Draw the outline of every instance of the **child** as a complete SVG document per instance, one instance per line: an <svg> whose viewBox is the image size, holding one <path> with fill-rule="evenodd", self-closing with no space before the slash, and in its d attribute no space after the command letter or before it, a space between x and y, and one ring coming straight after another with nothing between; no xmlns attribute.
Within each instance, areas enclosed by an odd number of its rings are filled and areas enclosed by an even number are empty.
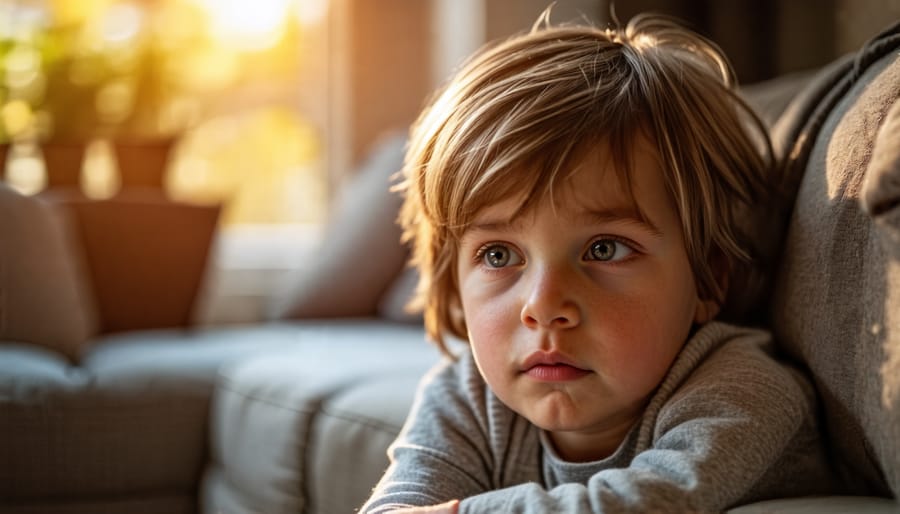
<svg viewBox="0 0 900 514"><path fill-rule="evenodd" d="M766 209L770 166L758 148L768 146L763 126L735 93L730 66L714 44L664 18L640 15L623 28L606 30L577 26L541 26L477 55L460 70L414 125L404 168L406 197L400 218L421 274L419 294L428 334L453 358L426 376L402 434L390 449L391 465L362 511L371 513L437 505L427 512L706 512L773 497L827 492L831 478L815 427L815 394L800 374L776 361L768 333L718 322L738 301L752 273L751 213ZM454 357L445 344L447 334L468 341L468 348Z"/></svg>

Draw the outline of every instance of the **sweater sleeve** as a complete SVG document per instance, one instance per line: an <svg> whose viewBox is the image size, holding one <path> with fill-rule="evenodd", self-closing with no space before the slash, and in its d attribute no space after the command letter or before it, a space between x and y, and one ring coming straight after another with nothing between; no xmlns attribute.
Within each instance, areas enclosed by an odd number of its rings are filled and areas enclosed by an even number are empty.
<svg viewBox="0 0 900 514"><path fill-rule="evenodd" d="M815 396L803 376L773 360L768 335L757 331L741 332L713 351L684 356L674 366L687 367L682 379L675 368L652 401L640 426L634 456L628 467L598 470L585 483L567 482L548 489L532 482L463 499L459 508L462 514L499 512L522 513L574 512L597 513L674 512L719 512L736 505L769 498L824 493L832 486L831 475L816 430ZM702 336L719 338L732 329L719 324Z"/></svg>
<svg viewBox="0 0 900 514"><path fill-rule="evenodd" d="M535 428L500 404L485 386L470 355L466 354L458 362L441 364L424 377L403 430L388 451L391 464L360 512L370 514L387 512L404 507L433 505L456 499L466 498L500 488L504 480L539 479L538 456L540 449ZM518 475L526 474L524 479L503 477L511 473ZM534 457L530 460L519 457L528 454ZM515 448L515 452L507 452L506 448Z"/></svg>
<svg viewBox="0 0 900 514"><path fill-rule="evenodd" d="M719 512L736 505L768 498L828 492L831 477L816 431L815 397L803 376L777 362L771 355L771 342L764 332L739 330L716 323L697 334L698 339L681 354L649 404L644 415L618 453L632 455L619 465L562 462L549 450L543 452L543 461L532 457L541 453L539 436L526 437L528 422L495 404L485 386L460 384L460 376L478 384L473 363L465 374L456 367L444 369L428 381L401 436L391 449L392 464L363 512L386 512L402 506L425 506L460 498L460 514L503 512L533 514L575 512L612 514L642 512Z"/></svg>

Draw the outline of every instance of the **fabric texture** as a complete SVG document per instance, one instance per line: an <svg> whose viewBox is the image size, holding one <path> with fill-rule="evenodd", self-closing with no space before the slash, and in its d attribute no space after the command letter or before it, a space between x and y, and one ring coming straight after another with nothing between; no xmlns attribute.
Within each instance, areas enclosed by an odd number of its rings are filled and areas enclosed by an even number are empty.
<svg viewBox="0 0 900 514"><path fill-rule="evenodd" d="M402 309L402 301L386 300L380 313L378 304L386 293L394 297L405 294L391 289L392 284L403 268L407 258L407 249L400 243L401 231L396 221L401 201L401 196L390 191L394 174L401 170L406 138L396 134L377 144L369 158L349 183L340 192L334 213L325 230L321 246L315 253L312 261L302 266L298 273L285 282L286 286L267 308L269 319L288 319L382 315L389 319L404 321L407 316Z"/></svg>
<svg viewBox="0 0 900 514"><path fill-rule="evenodd" d="M308 476L308 512L325 513L352 513L363 504L389 464L386 450L399 433L407 416L417 385L425 371L438 360L437 352L430 345L420 344L415 352L423 355L421 366L408 366L375 376L342 390L326 399L315 416L306 457L307 468L317 471ZM363 487L347 489L346 484L358 484Z"/></svg>
<svg viewBox="0 0 900 514"><path fill-rule="evenodd" d="M370 319L335 323L328 321L300 321L285 325L294 337L291 347L228 365L220 371L211 411L211 457L216 466L204 476L203 492L206 512L249 513L306 512L351 512L360 505L387 465L385 450L401 426L419 377L440 358L435 347L425 343L421 326Z"/></svg>
<svg viewBox="0 0 900 514"><path fill-rule="evenodd" d="M878 132L862 190L862 205L865 211L874 221L884 238L885 249L896 258L900 258L900 159L900 97L894 102Z"/></svg>
<svg viewBox="0 0 900 514"><path fill-rule="evenodd" d="M178 493L192 496L200 472L206 460L209 403L218 365L238 351L228 352L227 338L220 342L212 337L194 339L178 332L132 333L129 337L99 338L85 351L78 366L71 366L57 353L32 345L4 345L0 350L0 464L0 498L13 505L33 503L43 505L32 512L52 512L51 504L65 497L77 505L77 499L95 499L96 511L85 504L83 512L103 512L100 503L142 497L151 505L154 496ZM244 353L264 345L265 335L258 332L256 337L244 341Z"/></svg>
<svg viewBox="0 0 900 514"><path fill-rule="evenodd" d="M774 334L792 356L808 365L823 400L829 444L842 472L842 478L855 494L900 496L900 373L896 372L900 351L900 251L894 238L898 216L896 159L898 132L891 132L888 114L900 94L900 23L883 33L852 59L845 59L825 72L817 85L798 97L797 104L817 105L806 113L792 105L774 130L777 137L793 133L781 150L786 183L795 183L797 191L772 304Z"/></svg>
<svg viewBox="0 0 900 514"><path fill-rule="evenodd" d="M767 333L714 322L703 326L686 344L646 408L618 449L609 457L597 462L571 463L557 457L551 443L539 429L501 403L484 383L469 351L453 364L444 364L426 378L403 432L390 449L392 465L361 512L376 513L405 505L430 505L460 498L460 513L637 512L717 512L733 505L772 498L824 493L833 486L815 421L817 416L813 389L800 373L772 359L773 345Z"/></svg>
<svg viewBox="0 0 900 514"><path fill-rule="evenodd" d="M897 514L897 504L889 499L873 497L845 496L824 496L822 497L791 498L765 501L729 510L727 514Z"/></svg>
<svg viewBox="0 0 900 514"><path fill-rule="evenodd" d="M73 361L77 359L89 338L95 333L95 313L89 286L80 257L80 249L72 236L68 221L50 205L35 197L24 196L0 183L0 340L37 344L56 351Z"/></svg>

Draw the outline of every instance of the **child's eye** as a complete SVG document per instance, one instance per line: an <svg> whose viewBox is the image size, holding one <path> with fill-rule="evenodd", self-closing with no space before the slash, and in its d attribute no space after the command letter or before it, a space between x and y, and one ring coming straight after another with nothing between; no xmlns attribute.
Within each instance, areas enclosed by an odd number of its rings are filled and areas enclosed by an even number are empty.
<svg viewBox="0 0 900 514"><path fill-rule="evenodd" d="M501 268L512 265L516 265L522 262L521 257L514 251L507 246L502 244L491 244L483 247L479 251L476 258L482 261L487 266L491 268Z"/></svg>
<svg viewBox="0 0 900 514"><path fill-rule="evenodd" d="M619 261L631 255L634 251L630 246L618 240L610 238L601 238L592 242L589 247L584 256L586 260L602 261L606 262L613 261Z"/></svg>

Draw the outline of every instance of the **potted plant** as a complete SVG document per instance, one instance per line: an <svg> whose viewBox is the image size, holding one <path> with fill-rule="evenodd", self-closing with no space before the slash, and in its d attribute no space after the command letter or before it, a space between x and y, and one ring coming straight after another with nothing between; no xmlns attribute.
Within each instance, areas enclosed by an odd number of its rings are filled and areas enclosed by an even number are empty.
<svg viewBox="0 0 900 514"><path fill-rule="evenodd" d="M9 132L6 126L5 116L0 116L0 181L4 181L6 178L6 172L10 147L10 141ZM3 99L5 96L3 91L0 91L0 108L5 107Z"/></svg>
<svg viewBox="0 0 900 514"><path fill-rule="evenodd" d="M101 121L97 109L97 94L111 75L102 50L84 44L84 25L83 21L61 20L48 16L36 30L32 38L22 44L30 44L40 57L35 74L39 75L44 83L43 94L34 100L35 124L32 131L34 139L38 142L44 160L48 189L66 188L75 191L80 191L81 173L87 143L96 136Z"/></svg>
<svg viewBox="0 0 900 514"><path fill-rule="evenodd" d="M158 38L149 27L147 9L136 4L113 3L73 19L66 19L50 11L36 32L32 42L40 57L39 72L45 85L34 103L36 118L34 133L44 157L48 188L79 188L81 170L87 143L98 138L110 140L116 156L122 189L139 186L161 189L169 154L176 140L177 131L165 129L158 121L167 101L169 77L165 68L167 56L158 43Z"/></svg>
<svg viewBox="0 0 900 514"><path fill-rule="evenodd" d="M0 180L5 180L9 158L13 144L18 141L27 139L33 128L33 102L36 92L27 79L29 75L28 63L38 62L37 53L21 43L15 36L7 32L0 34L0 102Z"/></svg>
<svg viewBox="0 0 900 514"><path fill-rule="evenodd" d="M122 190L136 187L163 190L165 178L172 152L184 127L165 123L174 88L174 81L167 69L167 55L151 40L141 47L133 74L129 82L131 102L124 117L111 130L111 141L119 172Z"/></svg>

